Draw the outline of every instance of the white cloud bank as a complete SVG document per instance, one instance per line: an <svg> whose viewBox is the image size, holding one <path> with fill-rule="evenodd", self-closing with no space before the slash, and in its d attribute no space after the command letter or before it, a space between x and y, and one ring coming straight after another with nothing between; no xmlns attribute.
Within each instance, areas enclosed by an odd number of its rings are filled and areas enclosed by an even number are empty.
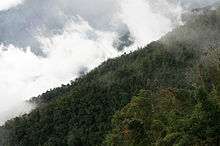
<svg viewBox="0 0 220 146"><path fill-rule="evenodd" d="M5 10L6 10L19 4L22 3L23 0L1 0L0 3L0 11Z"/></svg>

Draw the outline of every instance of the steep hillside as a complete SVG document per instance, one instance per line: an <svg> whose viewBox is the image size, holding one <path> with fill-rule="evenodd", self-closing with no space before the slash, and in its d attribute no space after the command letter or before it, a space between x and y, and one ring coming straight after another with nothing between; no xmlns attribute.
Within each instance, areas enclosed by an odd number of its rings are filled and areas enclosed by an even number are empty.
<svg viewBox="0 0 220 146"><path fill-rule="evenodd" d="M219 139L219 96L218 92L220 75L219 67L220 63L219 58L220 39L219 35L220 27L220 11L218 8L196 16L184 25L178 28L165 36L160 40L129 54L125 54L120 57L106 61L102 65L68 85L50 91L32 100L40 105L33 111L29 114L8 121L3 128L6 134L2 145L11 146L68 146L86 146L109 145L168 145L181 144L195 145L214 144L218 145ZM186 141L191 141L191 143L183 143ZM189 137L193 139L186 139Z"/></svg>

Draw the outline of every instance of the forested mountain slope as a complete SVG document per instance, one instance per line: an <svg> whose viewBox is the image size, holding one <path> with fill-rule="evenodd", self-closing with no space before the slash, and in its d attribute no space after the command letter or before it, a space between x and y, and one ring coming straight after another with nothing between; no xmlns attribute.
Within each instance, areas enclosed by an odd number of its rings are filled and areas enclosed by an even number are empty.
<svg viewBox="0 0 220 146"><path fill-rule="evenodd" d="M189 22L166 35L160 40L152 43L147 46L129 54L125 54L120 57L106 61L102 65L68 85L50 91L32 100L40 105L29 114L10 120L2 128L5 134L2 143L6 146L85 146L110 145L128 146L163 145L219 145L220 129L220 70L219 68L220 62L219 58L220 54L220 9L219 9L196 15Z"/></svg>

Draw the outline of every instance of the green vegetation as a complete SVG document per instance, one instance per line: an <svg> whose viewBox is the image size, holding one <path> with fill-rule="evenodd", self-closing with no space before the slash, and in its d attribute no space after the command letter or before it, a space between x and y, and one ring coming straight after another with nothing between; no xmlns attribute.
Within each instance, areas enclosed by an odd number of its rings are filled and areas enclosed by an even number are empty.
<svg viewBox="0 0 220 146"><path fill-rule="evenodd" d="M156 145L165 146L176 145L180 146L193 145L199 146L208 145L214 145L218 146L220 143L220 106L216 102L218 97L212 94L209 95L203 88L192 90L163 89L155 93L148 91L142 91L138 96L134 97L129 104L125 106L122 110L116 113L113 117L112 124L113 122L114 127L112 131L106 138L104 145L113 146L115 145L120 146L141 146Z"/></svg>
<svg viewBox="0 0 220 146"><path fill-rule="evenodd" d="M162 39L132 53L113 59L107 61L97 68L68 85L49 91L37 98L33 98L32 102L38 103L38 107L29 114L8 121L0 130L4 132L4 140L1 145L8 146L98 146L102 145L111 146L145 146L149 145L170 146L174 145L183 146L193 145L192 146L214 145L218 146L220 143L220 62L219 57L220 39L219 35L220 27L220 15L219 10L213 10L202 15L197 16L187 23L168 34Z"/></svg>

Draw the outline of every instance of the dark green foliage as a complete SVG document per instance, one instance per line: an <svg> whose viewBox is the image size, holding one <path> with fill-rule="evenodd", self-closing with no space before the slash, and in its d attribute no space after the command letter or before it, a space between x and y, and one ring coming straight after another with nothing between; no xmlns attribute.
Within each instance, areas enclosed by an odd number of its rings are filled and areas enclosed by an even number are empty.
<svg viewBox="0 0 220 146"><path fill-rule="evenodd" d="M218 80L220 73L218 66L218 61L215 65L203 64L210 59L205 58L210 42L214 42L214 47L219 46L220 39L219 34L219 14L216 9L207 14L196 17L185 25L170 33L162 39L132 53L113 59L107 61L97 68L68 85L49 91L37 98L33 98L32 102L38 103L38 107L29 114L10 120L2 128L7 132L5 140L5 146L89 146L110 145L134 146L161 145L200 145L209 144L218 145L219 141L219 107L220 103L219 101L220 85Z"/></svg>
<svg viewBox="0 0 220 146"><path fill-rule="evenodd" d="M164 89L158 92L143 94L143 90L138 96L133 98L129 104L125 106L122 110L118 112L114 115L112 120L114 127L111 133L107 136L105 141L102 145L113 146L115 145L120 146L139 146L156 145L165 146L178 145L182 146L189 145L214 145L218 146L220 139L219 140L220 132L220 107L215 102L211 102L210 99L212 95L208 95L204 89L197 89L189 91ZM195 97L196 102L189 100ZM182 94L183 91L186 94Z"/></svg>

